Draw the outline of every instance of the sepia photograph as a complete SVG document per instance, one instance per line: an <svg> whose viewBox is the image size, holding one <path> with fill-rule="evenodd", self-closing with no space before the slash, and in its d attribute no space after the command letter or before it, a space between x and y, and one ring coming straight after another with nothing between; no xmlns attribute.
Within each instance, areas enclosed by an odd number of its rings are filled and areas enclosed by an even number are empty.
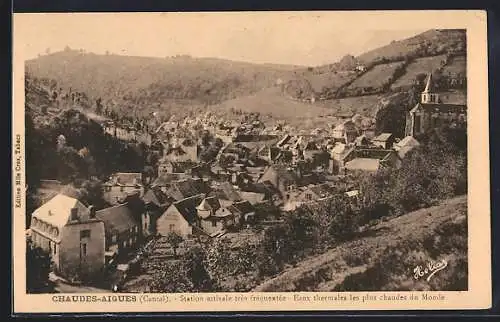
<svg viewBox="0 0 500 322"><path fill-rule="evenodd" d="M373 23L385 17L370 18L366 25L320 13L273 13L43 14L20 15L16 29L23 57L14 80L20 79L23 105L16 107L22 113L24 134L13 134L25 170L14 183L20 187L14 205L24 209L24 217L16 221L16 244L23 244L24 277L18 276L27 295L51 295L52 302L76 302L56 294L89 294L102 303L98 293L140 295L141 302L181 301L184 305L211 300L199 296L212 294L216 303L228 301L228 294L244 294L245 301L281 301L330 303L346 301L348 292L359 292L362 303L399 301L401 292L425 292L416 302L439 301L447 292L471 290L470 201L471 145L485 146L470 139L470 32L465 25L443 27L430 18L429 23ZM485 181L479 192L488 194L489 183ZM487 114L488 105L473 107ZM172 299L162 298L160 294L174 294Z"/></svg>

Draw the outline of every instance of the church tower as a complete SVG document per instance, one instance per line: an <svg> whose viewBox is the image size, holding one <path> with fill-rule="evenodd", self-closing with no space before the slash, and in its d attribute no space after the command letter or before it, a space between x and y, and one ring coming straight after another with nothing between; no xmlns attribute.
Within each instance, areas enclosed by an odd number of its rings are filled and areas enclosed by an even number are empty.
<svg viewBox="0 0 500 322"><path fill-rule="evenodd" d="M434 84L432 78L432 72L428 77L427 79L426 86L424 90L421 94L421 103L424 104L438 104L439 102L439 94L435 92L435 89Z"/></svg>

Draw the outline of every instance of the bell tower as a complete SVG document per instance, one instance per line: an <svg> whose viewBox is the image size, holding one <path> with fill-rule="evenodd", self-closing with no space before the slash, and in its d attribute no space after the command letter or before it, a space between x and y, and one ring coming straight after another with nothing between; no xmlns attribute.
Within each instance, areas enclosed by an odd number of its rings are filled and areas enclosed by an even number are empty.
<svg viewBox="0 0 500 322"><path fill-rule="evenodd" d="M424 91L421 94L421 103L424 104L438 104L439 102L439 94L435 92L434 84L432 78L432 72L428 77Z"/></svg>

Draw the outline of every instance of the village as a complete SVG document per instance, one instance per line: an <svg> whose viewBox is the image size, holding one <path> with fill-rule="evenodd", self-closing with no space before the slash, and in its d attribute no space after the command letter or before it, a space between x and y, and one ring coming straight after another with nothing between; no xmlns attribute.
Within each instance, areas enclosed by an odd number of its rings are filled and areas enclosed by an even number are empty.
<svg viewBox="0 0 500 322"><path fill-rule="evenodd" d="M370 174L398 168L409 153L421 144L418 137L438 127L466 128L466 106L443 103L433 84L432 74L428 74L419 102L407 112L404 136L400 137L393 133L376 133L375 120L357 115L347 115L329 128L318 128L305 135L286 125L267 126L256 117L234 122L222 119L209 112L191 119L177 120L173 118L146 132L120 126L108 121L101 123L105 132L119 139L145 143L158 159L157 165L152 174L116 172L102 183L103 197L110 206L101 209L61 193L63 184L50 178L43 179L40 186L47 196L42 205L32 213L27 238L50 254L52 265L51 279L62 285L90 285L105 290L121 290L125 282L130 279L135 264L155 258L164 261L175 259L194 244L202 244L215 239L226 239L236 248L242 240L250 243L260 229L280 223L287 214L304 205L322 202L340 194L348 198L363 198L363 192L352 176L361 173Z"/></svg>

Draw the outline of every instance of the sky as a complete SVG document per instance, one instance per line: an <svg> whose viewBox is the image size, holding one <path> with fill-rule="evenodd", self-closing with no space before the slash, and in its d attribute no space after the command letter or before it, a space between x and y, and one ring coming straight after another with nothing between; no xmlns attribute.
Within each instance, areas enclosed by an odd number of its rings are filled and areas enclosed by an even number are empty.
<svg viewBox="0 0 500 322"><path fill-rule="evenodd" d="M420 19L421 24L405 23L408 19L401 16L391 19L371 13L356 14L344 12L329 13L321 12L296 13L292 12L272 13L262 12L258 13L212 13L94 14L15 14L14 19L14 43L17 41L25 59L35 58L39 54L45 54L48 48L51 52L61 51L66 45L73 49L83 49L88 52L103 54L107 51L113 54L162 57L186 54L195 57L213 57L257 63L270 63L313 66L336 62L346 54L356 55L387 44L394 40L407 38L435 27L431 24L425 24L425 19Z"/></svg>

